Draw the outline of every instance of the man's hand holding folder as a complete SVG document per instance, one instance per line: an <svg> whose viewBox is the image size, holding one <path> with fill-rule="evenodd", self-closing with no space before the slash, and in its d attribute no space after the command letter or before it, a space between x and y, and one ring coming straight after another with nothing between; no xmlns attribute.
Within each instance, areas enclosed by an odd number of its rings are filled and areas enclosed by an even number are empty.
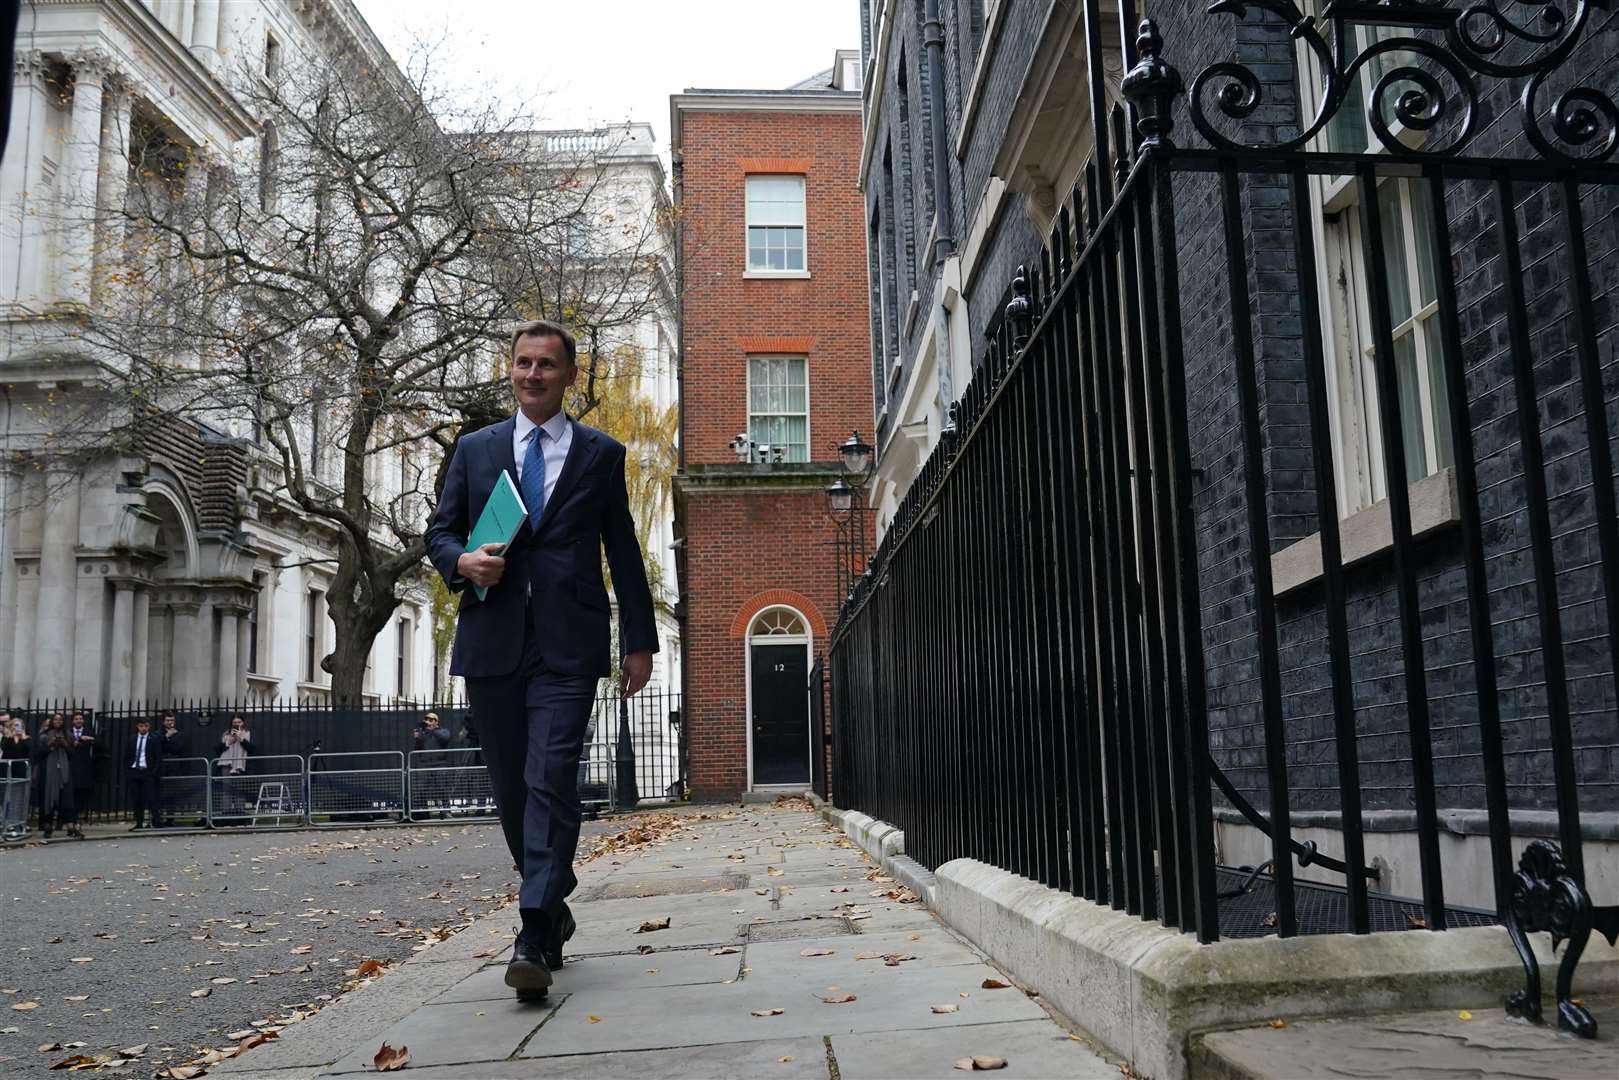
<svg viewBox="0 0 1619 1080"><path fill-rule="evenodd" d="M500 581L505 567L504 552L514 539L528 515L517 489L508 473L502 473L469 536L467 550L457 559L457 573L474 585L478 600L485 599L488 589Z"/></svg>

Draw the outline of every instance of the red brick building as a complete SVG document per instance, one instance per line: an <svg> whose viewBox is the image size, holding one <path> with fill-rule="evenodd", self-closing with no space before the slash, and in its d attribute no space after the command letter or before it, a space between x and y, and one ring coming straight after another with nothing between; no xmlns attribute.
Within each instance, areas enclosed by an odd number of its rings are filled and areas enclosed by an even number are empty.
<svg viewBox="0 0 1619 1080"><path fill-rule="evenodd" d="M681 298L681 460L675 502L686 660L685 705L690 784L695 798L726 798L777 787L802 789L811 777L808 672L836 617L835 527L825 489L841 474L836 447L857 429L869 442L873 425L864 203L857 184L862 144L858 52L839 52L833 69L786 90L692 90L670 98Z"/></svg>

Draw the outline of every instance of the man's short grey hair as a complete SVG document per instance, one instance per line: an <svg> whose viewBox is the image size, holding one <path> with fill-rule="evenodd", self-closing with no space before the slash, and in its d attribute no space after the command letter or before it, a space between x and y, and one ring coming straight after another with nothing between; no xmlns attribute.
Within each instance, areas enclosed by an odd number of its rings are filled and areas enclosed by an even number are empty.
<svg viewBox="0 0 1619 1080"><path fill-rule="evenodd" d="M509 360L514 360L516 347L521 339L528 336L549 336L556 337L562 342L565 356L570 365L576 365L577 344L574 334L561 324L548 320L532 320L519 325L513 330L508 356Z"/></svg>

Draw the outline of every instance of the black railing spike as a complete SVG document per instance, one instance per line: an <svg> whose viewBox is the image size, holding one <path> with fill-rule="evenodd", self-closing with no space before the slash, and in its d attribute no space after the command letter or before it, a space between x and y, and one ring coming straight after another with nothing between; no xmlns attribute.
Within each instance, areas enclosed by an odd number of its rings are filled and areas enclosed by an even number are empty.
<svg viewBox="0 0 1619 1080"><path fill-rule="evenodd" d="M1185 87L1177 69L1162 59L1163 39L1154 20L1143 17L1138 30L1137 47L1139 59L1123 79L1121 87L1124 96L1136 105L1138 114L1137 129L1143 139L1143 149L1169 148L1174 145L1171 136L1173 121L1171 113L1173 103Z"/></svg>
<svg viewBox="0 0 1619 1080"><path fill-rule="evenodd" d="M1032 308L1027 266L1020 264L1015 273L1011 286L1013 296L1005 310L1006 317L1013 329L1013 354L1021 353L1029 339Z"/></svg>
<svg viewBox="0 0 1619 1080"><path fill-rule="evenodd" d="M1126 122L1122 106L1116 105L1111 112L1110 117L1114 154L1115 188L1122 191L1129 174L1131 165L1130 150L1130 141L1126 136Z"/></svg>

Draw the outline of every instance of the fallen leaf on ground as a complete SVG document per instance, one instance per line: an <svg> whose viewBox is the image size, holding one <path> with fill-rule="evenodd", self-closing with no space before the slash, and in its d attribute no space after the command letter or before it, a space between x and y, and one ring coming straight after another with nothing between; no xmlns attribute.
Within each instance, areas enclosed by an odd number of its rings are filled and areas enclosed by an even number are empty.
<svg viewBox="0 0 1619 1080"><path fill-rule="evenodd" d="M774 866L769 866L767 869L767 875L772 877L781 876L784 872L780 867Z"/></svg>
<svg viewBox="0 0 1619 1080"><path fill-rule="evenodd" d="M42 1053L55 1052L63 1049L62 1043L57 1042L42 1044L37 1047L37 1051Z"/></svg>
<svg viewBox="0 0 1619 1080"><path fill-rule="evenodd" d="M239 1040L247 1038L256 1032L250 1028L226 1033L226 1038L234 1040Z"/></svg>
<svg viewBox="0 0 1619 1080"><path fill-rule="evenodd" d="M1269 1026L1275 1029L1283 1029L1287 1027L1289 1023L1284 1019L1280 1018L1276 1018L1269 1021Z"/></svg>
<svg viewBox="0 0 1619 1080"><path fill-rule="evenodd" d="M725 946L717 948L711 949L708 954L715 956L734 954L740 951L737 947L729 946Z"/></svg>
<svg viewBox="0 0 1619 1080"><path fill-rule="evenodd" d="M783 1063L787 1063L792 1061L793 1057L790 1055L784 1055L777 1058L778 1062Z"/></svg>
<svg viewBox="0 0 1619 1080"><path fill-rule="evenodd" d="M800 955L804 957L810 957L834 955L834 950L825 948L806 948L801 950Z"/></svg>
<svg viewBox="0 0 1619 1080"><path fill-rule="evenodd" d="M641 923L637 933L646 933L670 928L671 918L667 916L660 919L652 920L648 920Z"/></svg>
<svg viewBox="0 0 1619 1080"><path fill-rule="evenodd" d="M47 944L59 944L63 942L63 938L60 936L56 936L47 940Z"/></svg>
<svg viewBox="0 0 1619 1080"><path fill-rule="evenodd" d="M480 950L472 954L473 958L488 958L497 955L498 950L493 948Z"/></svg>
<svg viewBox="0 0 1619 1080"><path fill-rule="evenodd" d="M70 963L81 964L93 962L94 958L86 956L87 957L78 957L70 958Z"/></svg>
<svg viewBox="0 0 1619 1080"><path fill-rule="evenodd" d="M89 995L73 995L64 997L64 1001L73 1002L82 1002L88 1000Z"/></svg>
<svg viewBox="0 0 1619 1080"><path fill-rule="evenodd" d="M120 1056L126 1058L139 1057L145 1054L148 1048L149 1044L143 1043L121 1049L117 1052Z"/></svg>
<svg viewBox="0 0 1619 1080"><path fill-rule="evenodd" d="M81 1066L93 1066L98 1064L97 1059L87 1055L75 1054L51 1064L49 1068L53 1070L74 1069Z"/></svg>
<svg viewBox="0 0 1619 1080"><path fill-rule="evenodd" d="M751 1015L755 1017L769 1017L784 1014L783 1008L768 1008L766 1009L760 1009L752 1010Z"/></svg>
<svg viewBox="0 0 1619 1080"><path fill-rule="evenodd" d="M951 1003L949 1004L941 1004L931 1006L931 1011L936 1014L945 1014L959 1012L959 1005Z"/></svg>
<svg viewBox="0 0 1619 1080"><path fill-rule="evenodd" d="M1458 1019L1465 1021L1469 1021L1473 1019L1472 1012L1464 1010L1458 1012Z"/></svg>
<svg viewBox="0 0 1619 1080"><path fill-rule="evenodd" d="M234 977L216 977L209 980L215 985L228 985L236 983L238 980Z"/></svg>
<svg viewBox="0 0 1619 1080"><path fill-rule="evenodd" d="M857 1000L856 994L844 992L820 998L824 1003L831 1004L840 1004L853 1002Z"/></svg>
<svg viewBox="0 0 1619 1080"><path fill-rule="evenodd" d="M588 1016L588 1021L593 1024L601 1022L602 1017L592 1014Z"/></svg>
<svg viewBox="0 0 1619 1080"><path fill-rule="evenodd" d="M191 991L189 995L193 998L203 998L209 996L212 992L210 988L202 988L202 989Z"/></svg>
<svg viewBox="0 0 1619 1080"><path fill-rule="evenodd" d="M973 1056L973 1057L958 1059L954 1064L954 1068L965 1071L987 1071L1005 1068L1007 1064L1005 1059L988 1056Z"/></svg>
<svg viewBox="0 0 1619 1080"><path fill-rule="evenodd" d="M361 963L356 972L356 978L366 978L378 974L385 970L385 964L375 959L368 959ZM493 950L489 950L490 954L493 955Z"/></svg>
<svg viewBox="0 0 1619 1080"><path fill-rule="evenodd" d="M986 989L998 989L1009 988L1010 984L1004 981L994 978L985 978L981 984L981 988Z"/></svg>
<svg viewBox="0 0 1619 1080"><path fill-rule="evenodd" d="M397 1048L390 1046L387 1042L383 1042L374 1057L373 1064L378 1071L394 1071L404 1068L409 1060L409 1048L403 1045Z"/></svg>
<svg viewBox="0 0 1619 1080"><path fill-rule="evenodd" d="M1406 914L1406 920L1409 926L1414 929L1426 929L1428 925L1424 917L1410 914Z"/></svg>
<svg viewBox="0 0 1619 1080"><path fill-rule="evenodd" d="M27 1001L18 1003L12 1005L11 1008L16 1011L29 1011L39 1008L38 1003L33 1001Z"/></svg>
<svg viewBox="0 0 1619 1080"><path fill-rule="evenodd" d="M312 945L305 944L305 945L294 946L289 952L292 955L305 955L312 951Z"/></svg>
<svg viewBox="0 0 1619 1080"><path fill-rule="evenodd" d="M187 1065L169 1067L156 1074L159 1080L194 1080L205 1075L206 1071L203 1067Z"/></svg>
<svg viewBox="0 0 1619 1080"><path fill-rule="evenodd" d="M847 893L849 890L847 886L838 886L830 889L831 892L836 893Z"/></svg>
<svg viewBox="0 0 1619 1080"><path fill-rule="evenodd" d="M897 966L901 963L915 959L914 955L902 953L892 953L890 954L884 954L883 958L886 966Z"/></svg>

